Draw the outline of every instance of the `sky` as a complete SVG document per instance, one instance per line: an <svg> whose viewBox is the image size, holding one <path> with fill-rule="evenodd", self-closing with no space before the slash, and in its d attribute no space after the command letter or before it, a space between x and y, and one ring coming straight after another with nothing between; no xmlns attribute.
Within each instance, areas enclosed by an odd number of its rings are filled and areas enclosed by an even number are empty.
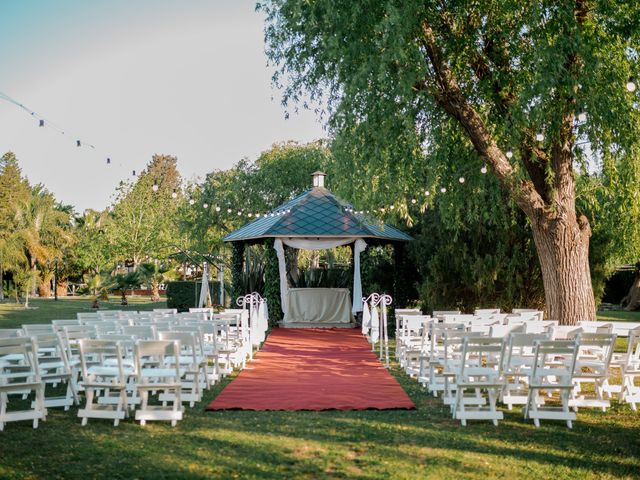
<svg viewBox="0 0 640 480"><path fill-rule="evenodd" d="M268 66L264 52L263 15L255 12L253 0L0 0L0 90L66 132L38 127L38 120L19 108L0 99L0 154L13 150L26 177L32 184L43 183L62 203L74 205L78 213L86 208L103 209L111 203L116 185L123 179L133 179L132 171L140 172L155 153L177 155L179 171L186 180L201 178L215 169L227 169L243 157L254 159L274 143L289 140L306 142L327 136L311 110L285 117L278 90L270 84L274 66ZM84 143L79 149L75 144L78 138Z"/></svg>

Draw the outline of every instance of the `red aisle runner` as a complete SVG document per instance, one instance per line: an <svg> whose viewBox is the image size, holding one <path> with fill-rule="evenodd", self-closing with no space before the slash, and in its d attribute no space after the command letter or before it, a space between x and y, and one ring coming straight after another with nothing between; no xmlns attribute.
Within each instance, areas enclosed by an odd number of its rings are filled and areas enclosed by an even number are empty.
<svg viewBox="0 0 640 480"><path fill-rule="evenodd" d="M329 409L350 410L373 409L412 409L416 407L397 382L380 363L365 338L355 329L274 329L261 350L240 374L207 406L207 410L241 409L248 410L324 410Z"/></svg>

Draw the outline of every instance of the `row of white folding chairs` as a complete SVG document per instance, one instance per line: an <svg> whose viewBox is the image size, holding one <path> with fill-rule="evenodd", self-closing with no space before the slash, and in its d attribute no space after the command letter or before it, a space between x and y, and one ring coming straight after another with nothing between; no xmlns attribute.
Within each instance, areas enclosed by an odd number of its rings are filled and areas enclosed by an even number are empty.
<svg viewBox="0 0 640 480"><path fill-rule="evenodd" d="M477 418L492 419L495 423L502 414L495 409L495 402L498 397L510 408L515 404L526 404L525 417L534 419L537 426L540 418L563 419L570 425L575 416L568 408L590 407L607 408L613 395L617 393L619 402L628 402L635 411L640 394L640 388L635 383L640 374L640 329L631 334L627 354L613 356L616 335L609 333L587 333L578 328L565 340L553 340L550 332L535 334L513 332L504 338L489 337L476 332L464 331L464 325L433 324L429 355L421 356L421 367L417 378L434 395L443 394L445 403L451 405L454 417L463 420ZM542 361L549 363L540 372L557 368L555 379L552 374L541 384L533 368L541 358L536 360L535 353L536 342L545 342ZM539 390L560 390L561 412L544 408L545 401ZM610 385L611 368L618 368L622 375L622 385ZM559 352L571 342L575 343L575 360ZM492 370L461 370L469 361L476 362L475 367L491 365ZM593 383L596 387L593 395L585 395L582 387L584 383ZM483 357L477 349L490 346L491 358ZM475 344L475 350L464 351L465 342ZM475 396L465 397L466 389L474 390ZM480 398L479 393L484 388L489 398ZM560 376L564 386L557 386ZM460 402L468 402L471 407L467 407ZM561 350L553 352L556 347Z"/></svg>
<svg viewBox="0 0 640 480"><path fill-rule="evenodd" d="M34 429L38 427L38 421L46 418L47 407L64 407L67 411L71 405L79 403L79 390L85 390L86 406L78 412L85 425L89 417L114 419L114 425L128 412L124 408L142 404L142 411L136 413L136 418L142 421L157 419L176 420L176 403L187 402L192 406L202 398L203 390L210 387L217 378L218 357L222 352L207 350L202 343L202 325L184 325L175 330L157 332L157 338L140 340L135 335L119 334L95 334L91 327L79 326L86 329L77 341L77 356L72 348L65 348L60 332L41 332L27 337L17 330L12 337L0 338L0 431L8 421L33 420ZM174 401L173 414L161 408L159 414L153 413L156 407L150 407L148 401L149 389L138 395L141 376L146 378L163 372L158 370L148 371L147 367L141 372L136 366L136 344L158 349L162 341L173 353L163 361L172 361L181 369L181 393L171 386L172 394L156 384L152 390L163 390L161 401ZM35 392L35 398L28 410L13 410L9 408L10 395L18 395L26 399L30 392ZM54 389L58 384L66 384L66 395L54 397L47 393L50 383ZM128 378L125 390L119 387L122 382L116 381L114 386L97 386L101 382L111 382L125 374ZM90 350L83 352L83 345L96 345L107 350L102 353ZM168 346L167 341L178 342L179 348ZM213 366L208 365L213 352Z"/></svg>
<svg viewBox="0 0 640 480"><path fill-rule="evenodd" d="M484 334L493 337L503 337L514 331L525 333L541 333L550 332L552 339L557 340L566 339L568 335L577 333L577 329L583 332L592 333L613 333L613 327L611 322L581 322L576 326L559 326L557 321L535 321L531 320L518 322L511 322L504 324L497 322L492 323L491 318L483 322L481 318L476 318L470 321L464 317L457 316L447 318L443 324L463 324L467 331ZM396 344L396 353L398 361L408 374L413 376L417 374L420 355L424 354L429 345L428 340L430 333L429 326L436 321L427 316L415 316L406 318L404 324L405 328L401 329ZM458 323L452 320L460 320Z"/></svg>

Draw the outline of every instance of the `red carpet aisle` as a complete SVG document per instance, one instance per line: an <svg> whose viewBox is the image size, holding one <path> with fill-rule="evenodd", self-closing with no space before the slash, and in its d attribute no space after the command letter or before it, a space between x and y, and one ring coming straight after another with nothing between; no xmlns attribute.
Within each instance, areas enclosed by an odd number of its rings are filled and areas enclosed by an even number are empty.
<svg viewBox="0 0 640 480"><path fill-rule="evenodd" d="M397 382L380 363L365 338L355 329L274 329L263 347L237 378L233 380L207 408L207 410L241 409L250 410L324 410L329 409L350 410L373 409L411 409L416 407Z"/></svg>

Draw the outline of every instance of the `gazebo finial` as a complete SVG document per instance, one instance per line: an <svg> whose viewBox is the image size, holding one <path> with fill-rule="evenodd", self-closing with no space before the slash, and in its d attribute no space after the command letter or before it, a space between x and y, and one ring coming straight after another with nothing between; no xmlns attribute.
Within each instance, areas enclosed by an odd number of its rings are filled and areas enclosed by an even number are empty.
<svg viewBox="0 0 640 480"><path fill-rule="evenodd" d="M321 187L319 188L324 188L324 181L326 174L320 171L317 171L312 174L313 180L313 187L316 188Z"/></svg>

